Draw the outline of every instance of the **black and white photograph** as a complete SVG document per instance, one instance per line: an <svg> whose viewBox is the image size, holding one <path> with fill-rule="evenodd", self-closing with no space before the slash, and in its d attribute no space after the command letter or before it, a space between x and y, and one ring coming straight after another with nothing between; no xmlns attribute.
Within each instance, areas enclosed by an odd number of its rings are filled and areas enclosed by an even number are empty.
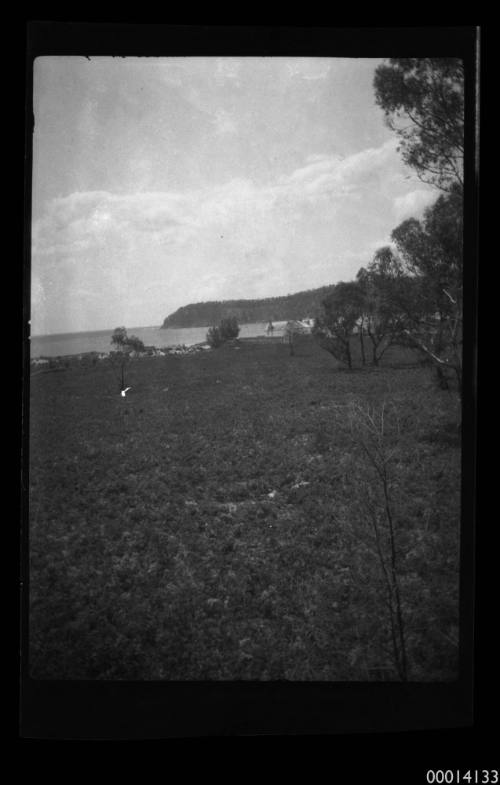
<svg viewBox="0 0 500 785"><path fill-rule="evenodd" d="M474 522L463 519L464 401L472 401L475 380L464 362L465 274L474 282L476 259L470 254L464 273L464 225L474 184L466 179L466 72L460 56L385 57L379 56L236 55L40 54L33 58L29 270L28 490L26 503L29 575L28 678L39 681L443 684L460 677L462 535Z"/></svg>

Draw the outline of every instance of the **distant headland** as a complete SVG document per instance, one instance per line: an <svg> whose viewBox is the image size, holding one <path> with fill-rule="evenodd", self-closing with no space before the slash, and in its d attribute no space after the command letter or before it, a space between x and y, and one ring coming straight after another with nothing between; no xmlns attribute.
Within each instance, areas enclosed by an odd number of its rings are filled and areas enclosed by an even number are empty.
<svg viewBox="0 0 500 785"><path fill-rule="evenodd" d="M282 296L259 299L246 299L200 302L189 304L180 308L165 318L161 328L206 327L219 323L223 318L234 317L242 324L271 321L278 321L297 320L314 317L320 308L322 300L334 289L334 285L327 285L319 288Z"/></svg>

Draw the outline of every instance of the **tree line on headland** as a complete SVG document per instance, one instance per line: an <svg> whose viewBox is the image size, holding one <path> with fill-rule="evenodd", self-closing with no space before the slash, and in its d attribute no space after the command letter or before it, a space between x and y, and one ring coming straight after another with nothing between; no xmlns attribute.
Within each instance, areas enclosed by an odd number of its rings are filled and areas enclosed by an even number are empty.
<svg viewBox="0 0 500 785"><path fill-rule="evenodd" d="M166 318L163 323L162 328L201 327L214 325L226 318L236 318L240 324L244 324L274 321L286 321L295 319L312 318L320 313L322 300L334 290L334 284L283 296L272 297L255 300L247 299L202 302L187 305L180 308Z"/></svg>

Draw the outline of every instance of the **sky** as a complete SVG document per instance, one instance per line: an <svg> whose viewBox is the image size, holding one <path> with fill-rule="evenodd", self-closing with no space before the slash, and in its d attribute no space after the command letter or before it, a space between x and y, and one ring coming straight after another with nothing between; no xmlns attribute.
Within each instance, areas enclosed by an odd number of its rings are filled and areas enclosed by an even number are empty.
<svg viewBox="0 0 500 785"><path fill-rule="evenodd" d="M269 57L97 58L39 57L34 61L34 112L32 200L31 333L44 334L157 325L180 306L199 301L279 296L350 279L371 260L376 249L389 243L391 231L405 218L419 215L439 194L402 163L395 134L385 125L383 112L374 102L373 73L382 60L370 59Z"/></svg>

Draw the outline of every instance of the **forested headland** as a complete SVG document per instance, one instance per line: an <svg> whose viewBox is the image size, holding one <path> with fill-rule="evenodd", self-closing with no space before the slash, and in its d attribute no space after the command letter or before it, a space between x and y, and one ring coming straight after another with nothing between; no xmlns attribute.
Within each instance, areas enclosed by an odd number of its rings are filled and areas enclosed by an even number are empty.
<svg viewBox="0 0 500 785"><path fill-rule="evenodd" d="M283 296L260 299L248 299L213 301L189 304L180 308L165 318L162 328L201 327L208 326L218 323L224 318L235 317L240 324L270 321L299 320L305 318L313 318L319 313L323 299L333 292L334 284Z"/></svg>

